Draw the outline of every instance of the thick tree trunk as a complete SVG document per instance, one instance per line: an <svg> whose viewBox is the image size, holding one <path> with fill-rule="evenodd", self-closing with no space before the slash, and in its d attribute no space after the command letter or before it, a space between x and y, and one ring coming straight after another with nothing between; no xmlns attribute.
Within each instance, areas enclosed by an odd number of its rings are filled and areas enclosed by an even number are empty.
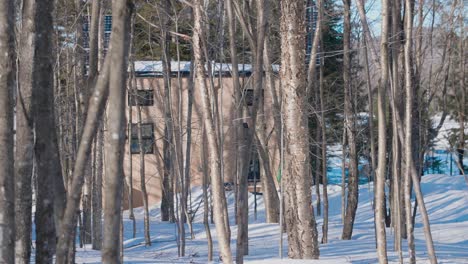
<svg viewBox="0 0 468 264"><path fill-rule="evenodd" d="M213 102L210 103L210 99L207 88L205 84L205 78L204 61L202 57L202 49L203 27L202 23L201 0L194 0L194 19L193 46L195 62L196 84L200 90L202 99L202 110L205 128L206 128L208 152L210 169L212 191L214 202L214 216L220 251L223 263L232 263L232 254L230 248L228 229L225 223L224 218L226 201L223 184L223 179L221 178L220 157L214 121L210 106Z"/></svg>
<svg viewBox="0 0 468 264"><path fill-rule="evenodd" d="M15 216L14 175L14 109L13 94L15 87L15 47L14 39L15 15L14 0L0 1L0 99L0 212L0 263L15 263Z"/></svg>
<svg viewBox="0 0 468 264"><path fill-rule="evenodd" d="M19 42L19 72L16 108L16 140L15 163L15 231L16 235L15 242L15 263L22 264L30 263L31 247L32 215L32 181L33 159L33 151L34 141L33 137L32 98L32 79L35 39L35 24L36 0L23 0L22 25Z"/></svg>
<svg viewBox="0 0 468 264"><path fill-rule="evenodd" d="M105 186L104 221L104 231L102 255L102 263L121 263L120 254L119 237L115 235L120 233L120 222L123 178L123 166L125 131L125 90L128 56L130 37L130 21L134 6L131 0L126 1L113 1L112 12L113 10L113 20L111 42L111 47L109 55L113 69L110 73L109 82L109 99L113 103L109 105L107 130L108 130L107 142L105 150L106 160Z"/></svg>
<svg viewBox="0 0 468 264"><path fill-rule="evenodd" d="M292 0L282 0L280 4L282 13L280 24L281 40L281 59L282 65L280 74L283 87L283 98L285 126L286 152L285 162L286 166L282 181L284 181L285 214L288 237L288 252L290 258L298 258L315 259L319 257L318 238L317 230L311 202L311 187L309 157L309 145L306 106L305 67L304 63L305 33L304 19L305 15L305 6L303 2Z"/></svg>
<svg viewBox="0 0 468 264"><path fill-rule="evenodd" d="M37 37L36 39L33 76L33 83L34 87L32 95L35 100L33 104L35 129L35 160L37 163L37 181L41 183L38 184L36 200L36 213L35 217L36 227L36 261L42 263L50 263L55 252L56 240L56 229L62 218L65 201L65 190L63 182L58 146L57 134L55 128L54 101L53 61L51 56L53 48L52 33L53 35L53 27L52 14L54 6L54 1L38 1L36 4L36 29ZM53 190L49 190L52 186Z"/></svg>
<svg viewBox="0 0 468 264"><path fill-rule="evenodd" d="M352 99L354 92L353 92L351 76L351 55L350 51L351 31L351 0L343 0L344 8L344 31L343 44L344 48L343 63L343 78L345 90L345 126L347 131L349 151L349 166L348 187L348 191L346 211L343 228L342 239L347 240L351 240L358 203L359 189L358 161L356 141L355 107L353 105Z"/></svg>

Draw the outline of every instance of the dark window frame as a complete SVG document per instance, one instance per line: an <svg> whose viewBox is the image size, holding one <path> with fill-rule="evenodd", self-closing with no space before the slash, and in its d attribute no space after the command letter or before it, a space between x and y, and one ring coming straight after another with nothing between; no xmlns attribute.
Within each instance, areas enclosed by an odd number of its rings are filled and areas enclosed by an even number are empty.
<svg viewBox="0 0 468 264"><path fill-rule="evenodd" d="M151 89L138 89L135 95L132 90L128 95L128 105L131 106L153 106L154 104L154 91Z"/></svg>
<svg viewBox="0 0 468 264"><path fill-rule="evenodd" d="M142 135L143 147L145 151L145 154L154 154L154 123L141 123L142 129ZM131 154L140 154L139 142L138 135L138 123L133 123L131 124L130 139L131 143L130 141ZM150 127L150 130L144 130L148 128L144 128L146 127Z"/></svg>
<svg viewBox="0 0 468 264"><path fill-rule="evenodd" d="M254 89L249 88L245 88L247 89L244 89L243 95L245 102L247 106L253 106L254 100ZM262 97L264 97L264 90L262 87L260 95Z"/></svg>

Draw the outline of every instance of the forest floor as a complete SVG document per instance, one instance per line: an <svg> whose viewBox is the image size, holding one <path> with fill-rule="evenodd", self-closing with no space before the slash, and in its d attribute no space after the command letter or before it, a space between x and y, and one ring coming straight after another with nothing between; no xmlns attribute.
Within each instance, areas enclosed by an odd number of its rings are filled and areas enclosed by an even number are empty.
<svg viewBox="0 0 468 264"><path fill-rule="evenodd" d="M350 263L377 263L374 234L374 220L371 202L372 193L368 184L360 186L359 205L352 240L344 241L340 239L342 230L341 217L341 187L334 185L328 187L330 206L329 243L320 245L320 260L294 260L287 259L287 238L284 234L283 260L279 258L279 224L264 224L265 216L262 196L257 196L258 200L257 220L254 219L254 196L250 193L249 232L249 255L245 257L246 263L270 264L285 263L299 264L306 263L331 263L335 264ZM450 263L457 264L468 263L468 185L463 176L429 175L423 177L422 186L431 224L432 234L439 263ZM203 224L203 206L198 210L194 223L194 229L195 239L191 240L187 228L186 257L178 257L176 241L176 225L160 221L160 211L159 206L151 207L151 230L152 246L145 248L143 230L143 212L141 208L135 209L137 221L137 231L136 238L132 238L132 223L128 218L128 211L124 214L124 230L124 263L207 263L207 241ZM417 263L428 263L426 246L421 218L418 211L416 219L415 236ZM77 256L77 263L100 263L100 252L92 250L90 245L86 245L84 249L78 249ZM228 200L232 234L231 247L235 256L235 249L237 228L234 224L234 192L228 192ZM398 263L398 256L393 250L393 233L391 228L386 228L389 263ZM214 263L219 263L219 256L214 225L210 225L214 244ZM200 188L193 188L192 203L195 208L200 202L202 197ZM407 263L407 243L403 239L403 254ZM322 217L317 217L319 234L321 239Z"/></svg>

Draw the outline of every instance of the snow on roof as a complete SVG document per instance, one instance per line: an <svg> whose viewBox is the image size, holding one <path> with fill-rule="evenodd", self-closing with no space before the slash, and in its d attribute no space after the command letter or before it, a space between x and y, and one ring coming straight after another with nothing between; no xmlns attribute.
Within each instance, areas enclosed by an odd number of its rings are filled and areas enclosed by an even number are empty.
<svg viewBox="0 0 468 264"><path fill-rule="evenodd" d="M135 72L140 75L161 76L163 71L163 66L162 61L135 61ZM174 73L180 72L181 73L190 73L190 69L191 61L171 61L171 72ZM224 74L229 74L232 70L232 64L224 63L219 63L211 62L211 68L213 73L219 73L220 71ZM252 73L252 64L238 64L238 68L240 73ZM273 71L278 72L279 70L279 65L275 64L272 65ZM205 65L205 69L208 70L208 65Z"/></svg>

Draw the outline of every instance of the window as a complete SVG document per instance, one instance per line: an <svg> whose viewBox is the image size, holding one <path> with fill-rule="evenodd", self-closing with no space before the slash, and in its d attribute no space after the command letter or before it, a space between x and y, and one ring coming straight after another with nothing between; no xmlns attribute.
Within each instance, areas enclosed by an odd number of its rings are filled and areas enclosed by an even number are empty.
<svg viewBox="0 0 468 264"><path fill-rule="evenodd" d="M142 123L141 126L143 147L145 154L153 154L154 152L154 128L153 123ZM140 152L140 147L138 137L138 124L134 123L131 126L131 153L134 154L139 154Z"/></svg>
<svg viewBox="0 0 468 264"><path fill-rule="evenodd" d="M255 152L252 152L252 154L249 166L248 178L248 182L251 182L260 181L260 164L258 154L255 150Z"/></svg>
<svg viewBox="0 0 468 264"><path fill-rule="evenodd" d="M154 103L153 94L153 90L137 90L136 95L133 91L129 93L128 102L129 106L152 106Z"/></svg>
<svg viewBox="0 0 468 264"><path fill-rule="evenodd" d="M112 15L105 15L104 20L104 31L109 32L112 30Z"/></svg>
<svg viewBox="0 0 468 264"><path fill-rule="evenodd" d="M245 89L244 92L245 101L247 105L248 106L252 106L254 102L254 90L252 89ZM262 89L261 92L260 96L262 96L263 98L264 93L264 89Z"/></svg>

